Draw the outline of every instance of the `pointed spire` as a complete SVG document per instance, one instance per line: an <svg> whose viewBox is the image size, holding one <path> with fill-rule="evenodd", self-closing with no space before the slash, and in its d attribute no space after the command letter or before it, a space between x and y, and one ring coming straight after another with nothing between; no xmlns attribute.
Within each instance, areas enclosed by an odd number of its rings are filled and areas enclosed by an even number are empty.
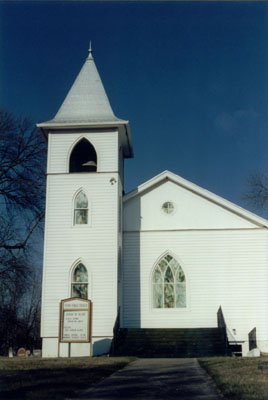
<svg viewBox="0 0 268 400"><path fill-rule="evenodd" d="M88 51L89 53L87 59L94 59L92 53L93 51L92 50L91 39L89 43L89 47Z"/></svg>
<svg viewBox="0 0 268 400"><path fill-rule="evenodd" d="M90 40L89 45L89 54L83 66L56 115L53 120L55 122L91 122L96 121L100 122L107 121L118 121L113 112L98 72L92 55L92 46Z"/></svg>
<svg viewBox="0 0 268 400"><path fill-rule="evenodd" d="M133 153L131 136L128 121L123 120L116 117L113 112L108 98L104 88L92 55L92 46L90 41L88 50L89 54L75 80L60 108L52 120L41 123L37 125L42 131L47 138L50 129L56 127L60 128L64 126L73 128L77 126L77 133L79 127L92 126L96 127L111 126L120 127L120 138L123 131L122 141L124 157L133 157Z"/></svg>

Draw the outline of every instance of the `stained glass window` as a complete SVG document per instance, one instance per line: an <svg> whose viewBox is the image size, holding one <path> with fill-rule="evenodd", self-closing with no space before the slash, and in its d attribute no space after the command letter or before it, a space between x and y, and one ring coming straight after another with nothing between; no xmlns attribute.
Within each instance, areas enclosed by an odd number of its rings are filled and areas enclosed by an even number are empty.
<svg viewBox="0 0 268 400"><path fill-rule="evenodd" d="M72 281L72 297L77 297L87 299L88 297L88 273L86 267L81 263L79 263L75 268L73 272Z"/></svg>
<svg viewBox="0 0 268 400"><path fill-rule="evenodd" d="M83 224L87 224L88 222L88 200L86 194L82 191L80 191L76 197L75 199L74 210L74 224L76 225Z"/></svg>
<svg viewBox="0 0 268 400"><path fill-rule="evenodd" d="M186 280L185 275L182 268L175 258L170 255L165 255L160 261L156 267L154 271L152 280L153 290L153 308L186 308Z"/></svg>

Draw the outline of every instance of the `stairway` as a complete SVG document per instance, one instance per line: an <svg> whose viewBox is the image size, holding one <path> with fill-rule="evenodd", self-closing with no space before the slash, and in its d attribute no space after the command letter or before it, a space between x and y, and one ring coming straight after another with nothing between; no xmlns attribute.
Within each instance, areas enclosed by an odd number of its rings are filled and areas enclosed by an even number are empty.
<svg viewBox="0 0 268 400"><path fill-rule="evenodd" d="M114 345L112 355L117 356L134 356L147 358L182 357L200 357L223 356L228 355L228 343L226 337L226 333L224 328L195 328L173 329L147 329L121 328L118 332Z"/></svg>

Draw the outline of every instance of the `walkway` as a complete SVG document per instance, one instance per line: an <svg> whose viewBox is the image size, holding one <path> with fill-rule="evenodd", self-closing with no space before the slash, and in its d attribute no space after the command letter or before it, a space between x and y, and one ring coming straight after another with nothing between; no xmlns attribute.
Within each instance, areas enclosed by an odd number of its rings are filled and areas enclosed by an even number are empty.
<svg viewBox="0 0 268 400"><path fill-rule="evenodd" d="M222 399L211 380L199 365L196 359L140 359L127 366L123 369L118 371L100 383L89 389L80 397L81 399L100 400L115 400L120 399L129 400L153 400L157 399L166 400L218 400Z"/></svg>

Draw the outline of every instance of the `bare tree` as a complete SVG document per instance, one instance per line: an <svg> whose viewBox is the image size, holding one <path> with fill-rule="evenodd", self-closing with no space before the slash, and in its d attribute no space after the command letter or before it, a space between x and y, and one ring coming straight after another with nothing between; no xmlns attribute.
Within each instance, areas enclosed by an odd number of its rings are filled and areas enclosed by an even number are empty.
<svg viewBox="0 0 268 400"><path fill-rule="evenodd" d="M46 146L43 139L33 124L27 118L21 119L15 117L10 113L0 110L0 211L1 209L0 224L1 228L0 235L0 248L8 250L24 249L33 231L43 217L44 211L44 186L45 182L44 175ZM21 229L23 219L24 229Z"/></svg>
<svg viewBox="0 0 268 400"><path fill-rule="evenodd" d="M12 344L14 337L14 328L18 328L18 318L17 313L22 298L29 290L29 282L34 271L30 266L30 246L31 238L36 229L41 225L44 214L46 144L43 138L30 120L26 118L18 118L6 111L0 109L0 303L0 315L2 327L7 333L7 342L4 346ZM0 347L3 351L3 341L0 334Z"/></svg>
<svg viewBox="0 0 268 400"><path fill-rule="evenodd" d="M260 210L264 209L268 207L268 176L265 175L260 173L253 173L248 179L247 185L248 189L244 196L244 200L255 209L259 209Z"/></svg>

